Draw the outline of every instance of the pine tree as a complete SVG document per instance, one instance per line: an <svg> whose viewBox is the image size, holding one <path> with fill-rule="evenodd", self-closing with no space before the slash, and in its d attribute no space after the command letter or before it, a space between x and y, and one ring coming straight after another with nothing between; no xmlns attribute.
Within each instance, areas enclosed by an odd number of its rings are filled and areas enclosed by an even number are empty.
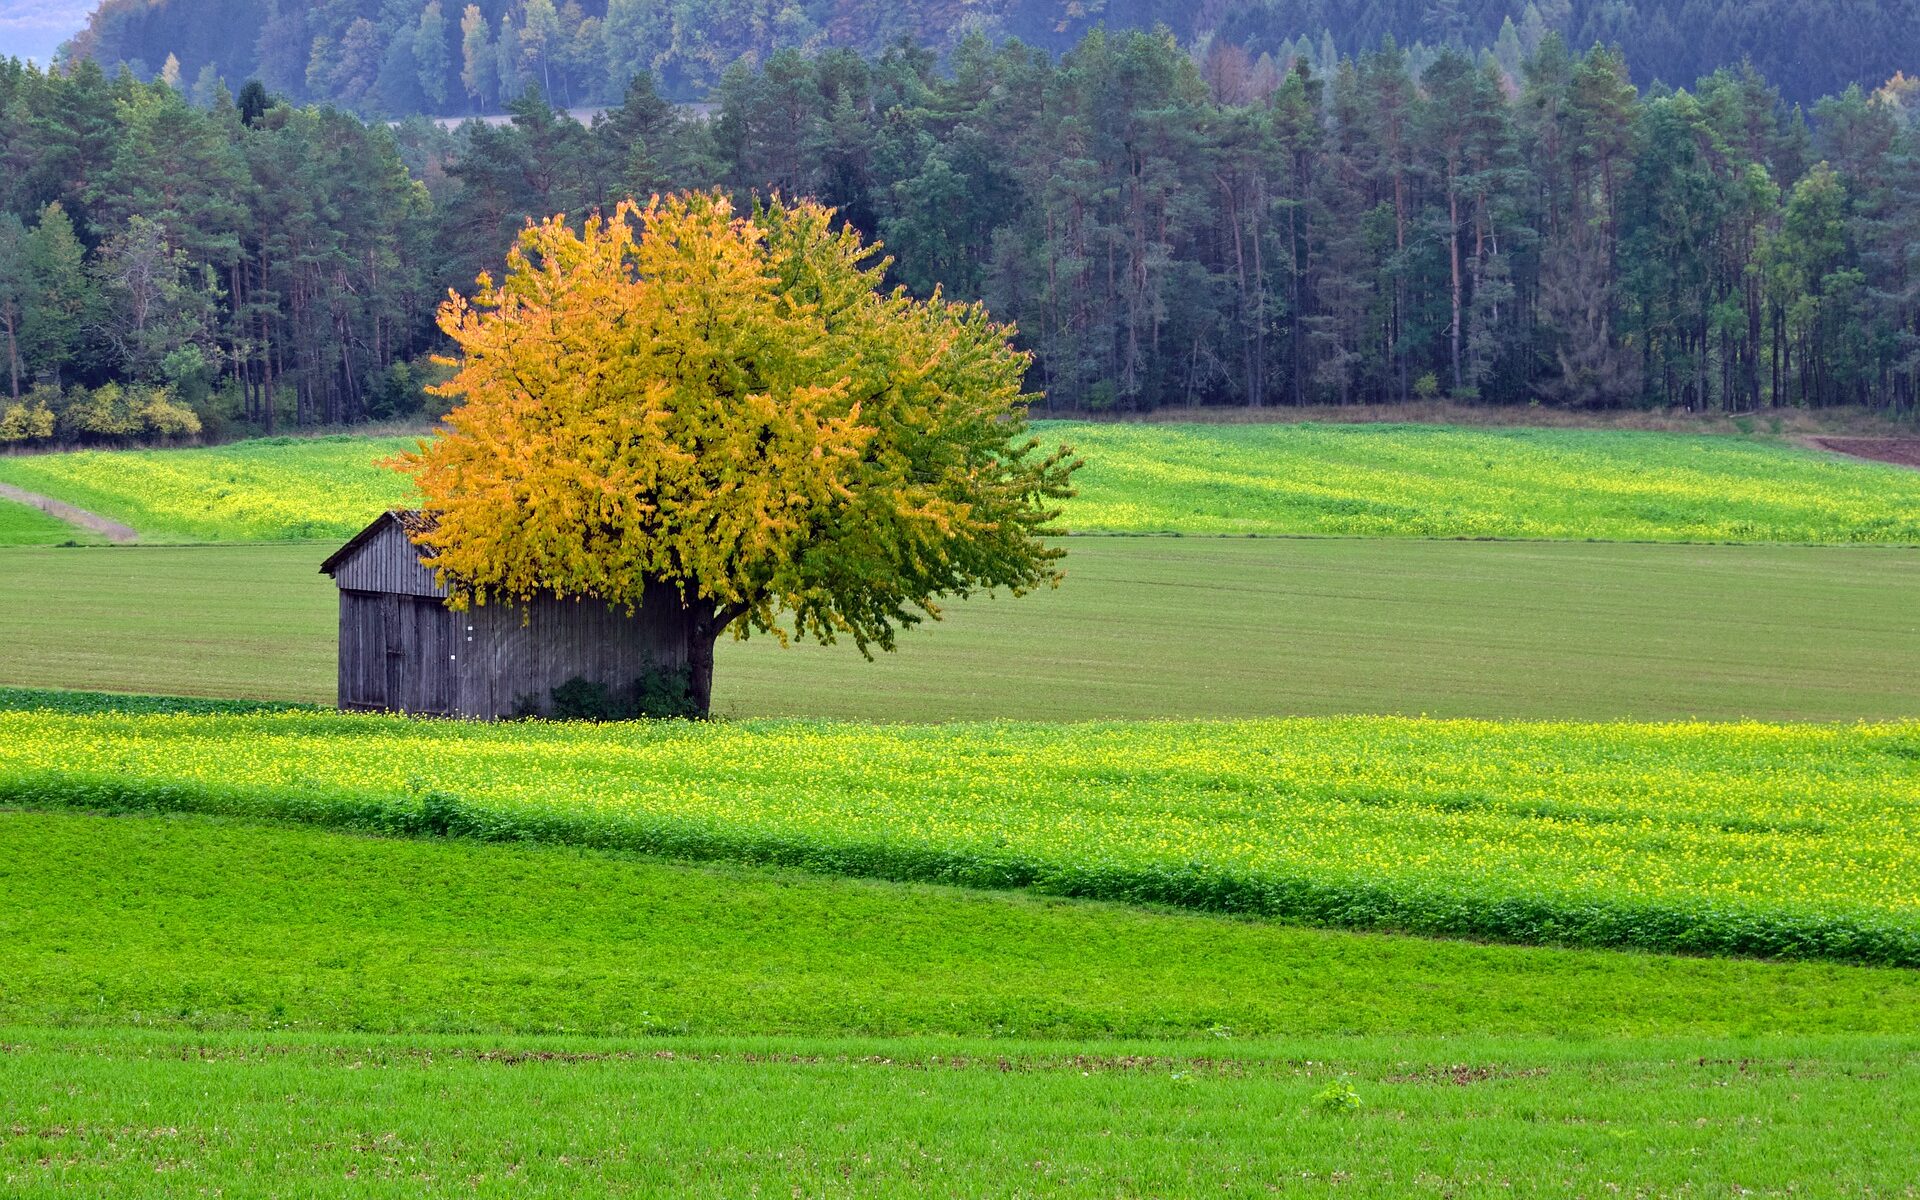
<svg viewBox="0 0 1920 1200"><path fill-rule="evenodd" d="M42 210L37 224L26 238L23 255L26 285L18 341L21 354L35 378L60 386L64 373L80 359L95 300L85 267L85 252L63 207L55 201Z"/></svg>

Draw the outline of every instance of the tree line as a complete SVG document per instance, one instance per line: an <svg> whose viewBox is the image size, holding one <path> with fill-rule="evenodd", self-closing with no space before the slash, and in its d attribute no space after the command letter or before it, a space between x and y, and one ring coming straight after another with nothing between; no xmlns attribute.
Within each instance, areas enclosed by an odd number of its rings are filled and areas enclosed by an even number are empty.
<svg viewBox="0 0 1920 1200"><path fill-rule="evenodd" d="M1636 88L1618 50L1573 53L1551 32L1515 68L1446 47L1419 60L1390 42L1321 71L1316 60L1191 52L1166 35L1092 33L1059 58L1023 44L964 38L942 65L930 50L775 52L761 68L738 62L721 76L710 115L672 106L641 73L620 105L583 126L526 91L507 125L369 124L332 108L291 106L256 83L198 106L178 89L81 63L60 72L0 66L0 323L14 430L55 425L57 437L184 432L156 399L218 422L332 424L407 415L421 406L438 300L499 262L528 218L611 209L619 197L698 188L819 198L889 249L889 279L916 294L983 300L1037 356L1030 382L1056 411L1144 411L1167 406L1337 404L1448 396L1465 403L1657 406L1743 412L1774 405L1856 405L1913 413L1920 357L1920 88L1903 77L1870 94L1854 88L1802 112L1750 68L1714 72L1687 91Z"/></svg>
<svg viewBox="0 0 1920 1200"><path fill-rule="evenodd" d="M1511 73L1552 32L1575 46L1618 45L1634 65L1638 84L1687 82L1724 65L1750 61L1798 102L1889 79L1920 40L1920 9L1903 0L1263 0L677 0L267 0L102 0L71 52L210 96L219 79L259 78L279 95L391 117L499 111L531 82L558 107L616 105L633 77L647 72L669 98L702 100L734 61L764 63L780 48L813 55L837 46L871 56L903 41L948 53L970 34L1063 52L1094 28L1148 30L1160 25L1197 50L1229 49L1269 63L1311 55L1320 74L1331 75L1339 55L1358 55L1392 38L1421 57L1445 48L1498 53Z"/></svg>

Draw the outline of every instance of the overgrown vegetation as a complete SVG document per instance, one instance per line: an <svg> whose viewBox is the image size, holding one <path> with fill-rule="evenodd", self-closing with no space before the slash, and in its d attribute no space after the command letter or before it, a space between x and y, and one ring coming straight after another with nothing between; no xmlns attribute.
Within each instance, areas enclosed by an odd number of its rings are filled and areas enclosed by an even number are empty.
<svg viewBox="0 0 1920 1200"><path fill-rule="evenodd" d="M550 695L549 714L553 719L603 722L642 719L683 719L705 716L705 710L694 701L685 672L651 671L624 688L611 688L603 683L575 677L552 689ZM527 703L521 706L525 715L534 715L539 706Z"/></svg>
<svg viewBox="0 0 1920 1200"><path fill-rule="evenodd" d="M1515 725L1363 718L1181 725L865 727L797 723L483 726L308 714L90 716L0 712L0 800L21 804L291 817L351 828L568 844L807 867L822 872L959 883L1284 917L1310 923L1533 942L1816 958L1920 966L1915 896L1920 725Z"/></svg>

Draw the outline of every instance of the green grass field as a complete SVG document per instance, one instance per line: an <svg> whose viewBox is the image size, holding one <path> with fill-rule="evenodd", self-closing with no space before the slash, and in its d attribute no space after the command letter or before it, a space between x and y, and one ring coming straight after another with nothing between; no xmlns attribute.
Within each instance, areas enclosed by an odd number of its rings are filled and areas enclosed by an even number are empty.
<svg viewBox="0 0 1920 1200"><path fill-rule="evenodd" d="M1041 422L1038 436L1075 445L1088 463L1063 523L1068 530L1105 532L1795 543L1920 543L1920 472L1826 455L1763 439L1594 430L1385 426L1108 424ZM234 541L345 538L385 507L408 502L410 483L375 462L413 444L411 437L262 439L203 450L94 451L0 458L0 480L49 494L135 527L146 541Z"/></svg>
<svg viewBox="0 0 1920 1200"><path fill-rule="evenodd" d="M1849 720L1920 716L1920 629L1910 597L1920 591L1920 554L1891 549L1420 542L1381 540L1074 539L1060 590L953 604L947 620L905 634L899 651L869 663L847 646L781 649L770 640L722 644L715 702L726 715L910 721L1005 718L1027 720L1379 713L1533 719ZM337 604L314 545L74 550L7 550L0 566L0 684L332 702Z"/></svg>
<svg viewBox="0 0 1920 1200"><path fill-rule="evenodd" d="M986 890L844 879L780 869L679 863L553 846L384 838L198 816L132 817L11 811L0 824L0 1025L519 1036L540 1034L831 1037L1234 1040L1345 1036L1654 1038L1763 1035L1907 1034L1920 998L1920 972L1842 965L1510 946L1303 928L1267 921Z"/></svg>
<svg viewBox="0 0 1920 1200"><path fill-rule="evenodd" d="M1499 1040L1298 1041L1282 1046L925 1044L893 1042L485 1042L366 1038L1 1031L0 1187L25 1196L695 1196L1001 1197L1318 1196L1903 1195L1913 1179L1910 1157L1899 1150L1920 1092L1920 1051L1912 1041L1771 1039L1548 1046ZM1343 1094L1358 1106L1343 1112L1319 1098Z"/></svg>
<svg viewBox="0 0 1920 1200"><path fill-rule="evenodd" d="M0 548L23 546L56 546L65 543L94 544L102 539L27 505L0 498Z"/></svg>
<svg viewBox="0 0 1920 1200"><path fill-rule="evenodd" d="M381 839L215 820L9 813L0 822L0 1074L0 1188L18 1195L460 1195L693 1194L1100 1196L1192 1194L1610 1194L1610 1188L1897 1191L1911 1180L1907 1158L1887 1151L1920 1093L1920 1050L1906 1017L1920 1002L1920 972L1507 947L1358 934L1011 894L832 880L776 871L680 865L552 848ZM1360 1100L1352 1112L1315 1102L1331 1088Z"/></svg>

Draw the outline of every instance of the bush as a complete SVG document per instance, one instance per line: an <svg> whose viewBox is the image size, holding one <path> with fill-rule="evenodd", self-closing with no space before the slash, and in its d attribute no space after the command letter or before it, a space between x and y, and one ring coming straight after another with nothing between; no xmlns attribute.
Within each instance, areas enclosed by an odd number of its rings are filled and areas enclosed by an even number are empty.
<svg viewBox="0 0 1920 1200"><path fill-rule="evenodd" d="M653 671L645 674L627 688L617 691L602 683L575 677L553 689L550 694L550 714L554 719L604 722L643 719L693 718L701 714L692 697L690 681L685 671ZM518 711L529 712L533 707L523 699Z"/></svg>
<svg viewBox="0 0 1920 1200"><path fill-rule="evenodd" d="M122 441L140 438L162 440L197 436L203 428L197 412L175 400L168 389L137 386L123 388L119 383L110 382L90 392L78 387L56 409L56 432L74 441Z"/></svg>
<svg viewBox="0 0 1920 1200"><path fill-rule="evenodd" d="M16 401L0 410L0 443L13 443L48 440L53 437L55 430L55 416L42 399L30 397L28 401Z"/></svg>
<svg viewBox="0 0 1920 1200"><path fill-rule="evenodd" d="M367 417L376 420L391 420L416 415L424 409L427 398L417 373L410 363L396 362L374 375L368 388Z"/></svg>

